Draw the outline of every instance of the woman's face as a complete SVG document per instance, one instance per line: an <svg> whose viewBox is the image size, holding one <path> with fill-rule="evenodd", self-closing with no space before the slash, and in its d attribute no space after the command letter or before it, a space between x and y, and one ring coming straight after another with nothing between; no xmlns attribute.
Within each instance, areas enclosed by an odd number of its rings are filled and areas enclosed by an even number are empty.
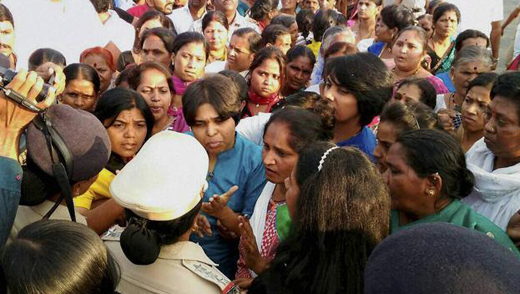
<svg viewBox="0 0 520 294"><path fill-rule="evenodd" d="M87 80L82 79L78 78L67 83L63 93L61 95L60 101L64 104L70 105L74 108L84 110L89 112L93 112L97 103L98 95L95 91L93 83Z"/></svg>
<svg viewBox="0 0 520 294"><path fill-rule="evenodd" d="M386 163L386 159L390 146L396 141L398 136L396 127L392 123L383 121L378 125L377 140L377 145L374 150L373 154L377 161L377 165L380 172L383 173L387 170L388 167Z"/></svg>
<svg viewBox="0 0 520 294"><path fill-rule="evenodd" d="M460 64L458 66L451 69L452 80L455 87L457 93L462 96L466 95L467 89L471 81L481 73L489 72L492 69L480 61L471 61L466 63Z"/></svg>
<svg viewBox="0 0 520 294"><path fill-rule="evenodd" d="M487 48L488 44L488 43L487 39L479 37L474 37L476 38L469 38L463 41L462 43L461 50L469 46L476 46L482 48Z"/></svg>
<svg viewBox="0 0 520 294"><path fill-rule="evenodd" d="M196 111L194 126L191 126L194 136L204 147L208 153L210 157L216 156L222 152L226 151L233 148L235 140L235 123L232 118L222 119L213 106L209 104L202 104Z"/></svg>
<svg viewBox="0 0 520 294"><path fill-rule="evenodd" d="M289 29L291 36L291 44L293 47L296 43L298 36L299 33L298 26L297 22L293 22L295 23L292 23Z"/></svg>
<svg viewBox="0 0 520 294"><path fill-rule="evenodd" d="M502 159L518 159L520 156L520 119L518 116L519 109L514 103L507 99L500 96L495 96L493 100L488 104L486 114L486 123L484 129L484 141L489 150L491 150L496 157Z"/></svg>
<svg viewBox="0 0 520 294"><path fill-rule="evenodd" d="M167 70L170 66L172 58L172 54L167 50L164 43L160 37L153 35L149 35L145 40L142 47L141 54L141 60L144 64L144 62L156 62L163 65Z"/></svg>
<svg viewBox="0 0 520 294"><path fill-rule="evenodd" d="M197 43L193 42L185 45L179 50L175 56L175 67L174 74L178 77L185 82L192 82L200 78L204 75L204 70L206 63L206 53L205 48L203 43Z"/></svg>
<svg viewBox="0 0 520 294"><path fill-rule="evenodd" d="M290 34L286 34L282 35L279 35L276 39L274 44L271 44L281 50L283 52L284 56L291 47L292 42L292 38Z"/></svg>
<svg viewBox="0 0 520 294"><path fill-rule="evenodd" d="M411 71L420 67L420 62L424 59L426 52L420 37L416 31L411 30L403 32L393 45L392 52L394 59L397 68L403 71Z"/></svg>
<svg viewBox="0 0 520 294"><path fill-rule="evenodd" d="M87 64L91 66L95 69L98 74L100 78L100 94L106 91L110 85L112 78L113 72L108 65L108 64L103 56L99 54L90 54L85 58L83 63Z"/></svg>
<svg viewBox="0 0 520 294"><path fill-rule="evenodd" d="M320 6L319 5L319 1L317 0L303 0L302 3L302 7L305 9L309 9L313 11L313 13L316 13Z"/></svg>
<svg viewBox="0 0 520 294"><path fill-rule="evenodd" d="M262 152L262 157L266 172L266 179L271 182L277 184L283 184L286 178L288 178L298 159L298 155L295 150L292 149L289 144L289 140L291 140L291 133L286 123L275 123L270 124L264 135L264 144Z"/></svg>
<svg viewBox="0 0 520 294"><path fill-rule="evenodd" d="M226 64L227 68L235 71L240 72L247 70L250 66L253 60L254 56L250 50L249 43L248 39L244 37L240 37L236 35L233 35L230 41Z"/></svg>
<svg viewBox="0 0 520 294"><path fill-rule="evenodd" d="M366 19L375 19L379 11L378 7L373 1L369 0L359 0L357 4L358 16L359 18Z"/></svg>
<svg viewBox="0 0 520 294"><path fill-rule="evenodd" d="M211 21L205 29L204 31L204 35L209 45L211 51L218 51L225 48L227 42L228 34L228 30L219 22L215 21Z"/></svg>
<svg viewBox="0 0 520 294"><path fill-rule="evenodd" d="M437 21L434 25L434 30L436 35L443 38L448 38L452 36L456 33L458 25L457 15L456 15L455 11L446 11Z"/></svg>
<svg viewBox="0 0 520 294"><path fill-rule="evenodd" d="M282 5L282 9L289 10L295 10L299 1L297 0L283 0L281 1Z"/></svg>
<svg viewBox="0 0 520 294"><path fill-rule="evenodd" d="M429 200L424 195L424 191L426 191L427 180L419 177L413 169L407 165L404 155L405 153L400 143L393 143L389 149L386 158L387 169L384 174L384 178L389 188L392 202L392 209L401 211L405 213L413 213L425 206L425 200Z"/></svg>
<svg viewBox="0 0 520 294"><path fill-rule="evenodd" d="M360 116L358 109L357 100L355 96L351 94L349 90L335 83L331 76L330 76L325 79L324 83L321 84L320 89L321 95L322 97L331 101L331 105L334 109L335 115L335 119L337 123L344 123L353 120L359 120Z"/></svg>
<svg viewBox="0 0 520 294"><path fill-rule="evenodd" d="M151 19L143 23L139 32L139 37L143 37L142 36L146 31L154 28L163 27L163 26L160 20L158 19Z"/></svg>
<svg viewBox="0 0 520 294"><path fill-rule="evenodd" d="M147 103L154 116L156 122L162 121L167 116L167 112L172 102L172 95L169 88L166 76L158 70L154 69L147 69L141 75L140 82L137 88L137 92L141 94Z"/></svg>
<svg viewBox="0 0 520 294"><path fill-rule="evenodd" d="M485 123L485 115L487 108L488 103L491 101L490 96L490 89L480 86L473 86L468 92L462 104L461 110L462 120L462 124L465 130L473 132L483 131Z"/></svg>
<svg viewBox="0 0 520 294"><path fill-rule="evenodd" d="M411 84L408 84L404 85L399 88L391 99L390 102L396 102L407 103L412 101L416 102L420 102L421 96L422 96L422 92L420 88L416 85Z"/></svg>
<svg viewBox="0 0 520 294"><path fill-rule="evenodd" d="M376 36L378 41L387 42L387 43L392 41L395 33L397 29L390 29L383 21L381 17L378 17L376 24L375 31Z"/></svg>
<svg viewBox="0 0 520 294"><path fill-rule="evenodd" d="M252 71L250 81L250 86L253 91L260 96L265 98L270 96L276 93L280 90L281 86L281 71L279 63L273 59L265 59L261 64Z"/></svg>
<svg viewBox="0 0 520 294"><path fill-rule="evenodd" d="M124 110L121 112L107 129L107 132L111 141L112 151L123 158L129 158L135 155L144 143L147 133L147 128L146 121L140 110L136 108L133 108L129 110ZM111 123L111 118L104 121L105 126Z"/></svg>
<svg viewBox="0 0 520 294"><path fill-rule="evenodd" d="M310 79L313 69L310 58L306 56L300 56L290 62L286 66L286 86L291 89L296 91L306 86Z"/></svg>
<svg viewBox="0 0 520 294"><path fill-rule="evenodd" d="M293 221L295 219L296 207L300 192L300 190L298 184L296 180L297 169L296 164L289 177L285 179L285 184L286 192L285 196L288 210L289 210L290 217Z"/></svg>
<svg viewBox="0 0 520 294"><path fill-rule="evenodd" d="M429 16L421 18L418 22L419 26L420 26L424 29L427 34L428 38L431 38L433 34L434 28L433 29L432 17L430 16Z"/></svg>

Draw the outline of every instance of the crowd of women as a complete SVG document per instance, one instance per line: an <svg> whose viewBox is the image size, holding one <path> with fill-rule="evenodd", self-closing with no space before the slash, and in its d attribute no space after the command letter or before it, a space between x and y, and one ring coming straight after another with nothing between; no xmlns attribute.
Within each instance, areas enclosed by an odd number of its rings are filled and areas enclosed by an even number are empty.
<svg viewBox="0 0 520 294"><path fill-rule="evenodd" d="M432 293L520 293L520 72L495 73L497 59L491 54L489 36L478 30L457 31L463 15L455 4L441 1L402 1L388 6L381 0L312 0L200 1L135 1L137 6L125 12L111 0L91 0L98 15L111 11L134 25L135 35L132 48L85 47L75 63L68 63L64 55L54 48L38 48L28 59L29 72L23 69L0 86L0 241L2 246L0 283L11 293L124 293ZM203 8L189 29L179 25L171 6L181 9ZM0 7L0 29L9 21L14 31L16 20L9 11L9 1ZM17 55L0 56L0 66L16 68Z"/></svg>

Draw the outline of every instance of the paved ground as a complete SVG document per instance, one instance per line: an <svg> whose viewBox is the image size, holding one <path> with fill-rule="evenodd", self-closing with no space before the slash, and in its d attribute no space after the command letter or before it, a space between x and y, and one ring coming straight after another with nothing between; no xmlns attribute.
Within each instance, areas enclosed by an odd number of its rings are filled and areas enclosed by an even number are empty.
<svg viewBox="0 0 520 294"><path fill-rule="evenodd" d="M501 59L499 63L498 70L503 71L506 65L505 63L509 61L508 55L511 56L512 54L512 48L517 27L520 17L519 17L507 27L501 40L501 44L500 55ZM504 22L509 15L514 9L518 3L518 0L504 0ZM472 1L468 0L466 1Z"/></svg>

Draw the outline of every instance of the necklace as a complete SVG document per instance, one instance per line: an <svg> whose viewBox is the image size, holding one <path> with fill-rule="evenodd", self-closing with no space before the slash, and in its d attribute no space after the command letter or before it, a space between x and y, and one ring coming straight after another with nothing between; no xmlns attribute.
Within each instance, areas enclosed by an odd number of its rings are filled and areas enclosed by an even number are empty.
<svg viewBox="0 0 520 294"><path fill-rule="evenodd" d="M455 98L456 94L455 92L453 93L450 94L450 95L448 108L460 112L461 110L461 106L457 103Z"/></svg>
<svg viewBox="0 0 520 294"><path fill-rule="evenodd" d="M420 71L421 67L419 66L411 75L407 76L404 77L399 80L402 80L406 78L414 76ZM395 68L394 66L391 71L392 71L393 75L397 78L399 78L395 71L396 66Z"/></svg>

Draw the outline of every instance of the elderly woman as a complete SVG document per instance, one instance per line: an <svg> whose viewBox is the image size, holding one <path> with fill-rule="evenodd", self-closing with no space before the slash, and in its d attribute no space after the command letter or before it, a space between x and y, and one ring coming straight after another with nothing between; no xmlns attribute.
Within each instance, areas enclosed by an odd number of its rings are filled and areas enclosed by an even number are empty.
<svg viewBox="0 0 520 294"><path fill-rule="evenodd" d="M491 102L487 105L486 118L487 122L484 128L484 138L476 142L466 155L469 168L475 176L475 187L469 196L463 201L480 213L488 218L510 235L514 240L518 240L520 236L519 229L520 217L518 213L520 209L520 72L502 74L498 79L491 91Z"/></svg>
<svg viewBox="0 0 520 294"><path fill-rule="evenodd" d="M116 70L116 67L112 53L107 49L100 47L94 47L85 50L81 53L80 62L91 66L95 69L99 76L100 80L100 95L102 94L109 88L112 81L113 75Z"/></svg>
<svg viewBox="0 0 520 294"><path fill-rule="evenodd" d="M460 120L457 119L457 115L460 118L461 107L468 91L469 83L480 74L491 71L493 59L490 51L476 46L470 46L463 49L458 53L451 70L452 81L455 86L455 92L437 96L437 101L435 110L438 111L440 120L443 128L447 131L452 132L456 130L460 124Z"/></svg>
<svg viewBox="0 0 520 294"><path fill-rule="evenodd" d="M390 148L386 157L386 163L388 167L384 175L392 197L391 234L422 223L443 222L450 223L461 226L487 234L506 247L514 251L520 258L520 254L505 232L488 219L475 211L470 207L459 200L471 193L474 183L474 178L472 172L466 168L464 153L456 139L442 131L432 130L416 130L402 134Z"/></svg>

